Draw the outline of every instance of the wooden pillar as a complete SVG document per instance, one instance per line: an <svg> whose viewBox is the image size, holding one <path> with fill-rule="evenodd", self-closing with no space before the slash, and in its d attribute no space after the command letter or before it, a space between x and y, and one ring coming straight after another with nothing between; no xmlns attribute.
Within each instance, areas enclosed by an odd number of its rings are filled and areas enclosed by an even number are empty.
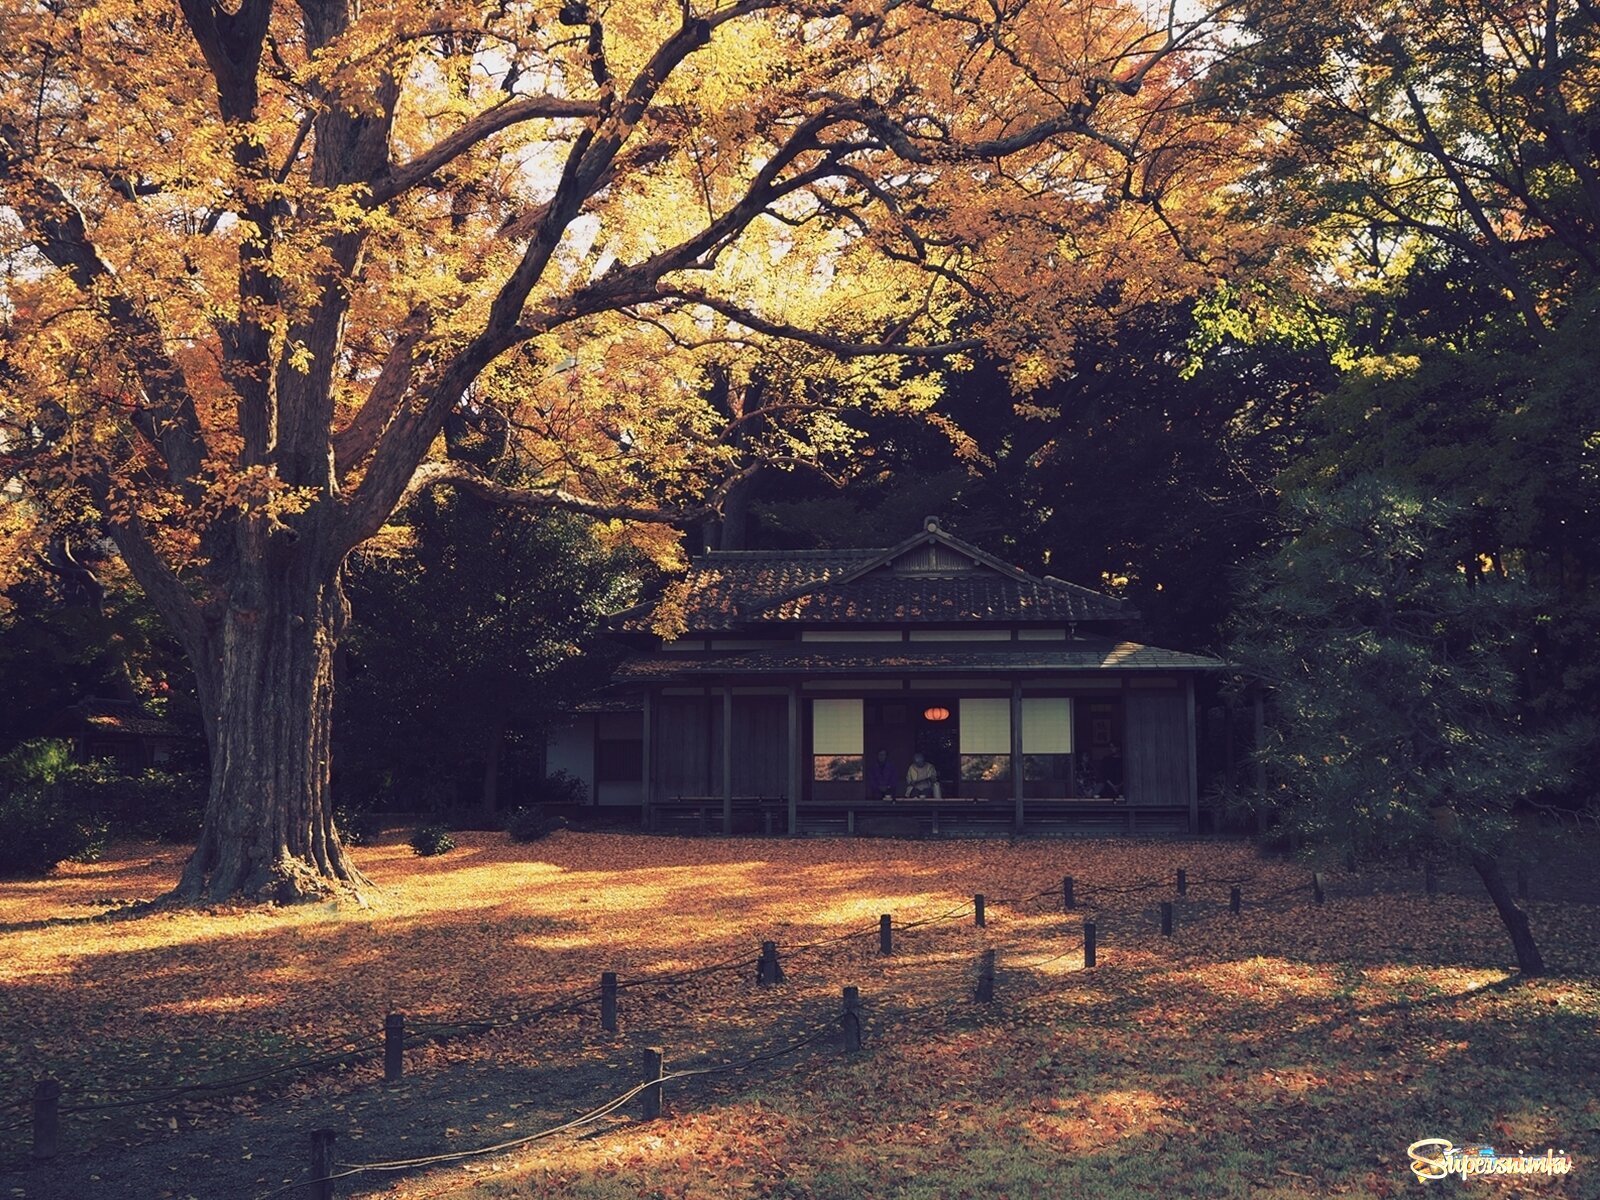
<svg viewBox="0 0 1600 1200"><path fill-rule="evenodd" d="M800 687L798 683L790 685L788 700L788 752L789 756L788 787L788 833L793 836L798 834L798 801L803 779L802 770L801 737L802 724Z"/></svg>
<svg viewBox="0 0 1600 1200"><path fill-rule="evenodd" d="M731 684L726 684L723 689L722 722L722 772L723 834L727 836L733 834L733 692Z"/></svg>
<svg viewBox="0 0 1600 1200"><path fill-rule="evenodd" d="M1012 683L1010 711L1010 738L1011 766L1014 806L1014 830L1020 834L1024 827L1024 787L1022 721L1022 686L1019 679Z"/></svg>
<svg viewBox="0 0 1600 1200"><path fill-rule="evenodd" d="M1191 673L1186 679L1187 785L1188 789L1189 833L1194 835L1199 833L1199 801L1195 688L1194 677Z"/></svg>
<svg viewBox="0 0 1600 1200"><path fill-rule="evenodd" d="M643 705L641 758L642 828L647 831L652 827L653 815L652 810L654 787L654 758L655 708L653 691L647 687L644 692Z"/></svg>

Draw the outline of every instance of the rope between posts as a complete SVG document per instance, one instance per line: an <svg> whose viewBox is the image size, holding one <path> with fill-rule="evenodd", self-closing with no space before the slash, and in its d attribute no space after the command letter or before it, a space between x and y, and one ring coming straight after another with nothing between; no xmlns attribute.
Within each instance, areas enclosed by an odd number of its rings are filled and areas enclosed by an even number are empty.
<svg viewBox="0 0 1600 1200"><path fill-rule="evenodd" d="M834 1032L834 1025L823 1025L806 1037L778 1049L751 1056L736 1063L674 1071L640 1083L604 1103L560 1124L529 1134L480 1147L406 1159L356 1163L337 1163L341 1171L315 1179L300 1181L261 1195L257 1200L265 1200L295 1189L369 1172L393 1172L460 1161L506 1151L579 1128L605 1117L652 1088L683 1080L733 1072L790 1055Z"/></svg>

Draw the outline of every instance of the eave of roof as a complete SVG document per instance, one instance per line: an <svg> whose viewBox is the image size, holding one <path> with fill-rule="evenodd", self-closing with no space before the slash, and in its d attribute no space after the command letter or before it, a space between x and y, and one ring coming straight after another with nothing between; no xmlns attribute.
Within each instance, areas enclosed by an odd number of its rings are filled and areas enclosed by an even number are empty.
<svg viewBox="0 0 1600 1200"><path fill-rule="evenodd" d="M1084 671L1137 672L1220 670L1230 665L1216 658L1122 641L1077 641L1054 647L1027 643L1001 648L992 643L925 646L906 643L825 648L817 644L807 648L757 650L740 653L701 653L673 652L638 656L622 663L613 677L620 683L639 683L727 676L776 676L978 674L1034 674Z"/></svg>

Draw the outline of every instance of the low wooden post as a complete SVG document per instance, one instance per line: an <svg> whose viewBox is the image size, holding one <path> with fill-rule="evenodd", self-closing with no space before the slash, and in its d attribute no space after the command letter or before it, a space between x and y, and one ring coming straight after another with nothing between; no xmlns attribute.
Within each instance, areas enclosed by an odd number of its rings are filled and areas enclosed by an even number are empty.
<svg viewBox="0 0 1600 1200"><path fill-rule="evenodd" d="M995 949L986 949L981 955L978 980L974 998L980 1002L992 1002L994 997L995 963L996 953Z"/></svg>
<svg viewBox="0 0 1600 1200"><path fill-rule="evenodd" d="M328 1129L318 1129L311 1133L311 1177L310 1187L312 1200L335 1200L334 1179L334 1145L336 1131Z"/></svg>
<svg viewBox="0 0 1600 1200"><path fill-rule="evenodd" d="M46 1159L55 1157L59 1150L59 1100L62 1086L56 1079L47 1077L37 1081L33 1095L32 1126L32 1158Z"/></svg>
<svg viewBox="0 0 1600 1200"><path fill-rule="evenodd" d="M1315 904L1320 905L1324 903L1325 898L1323 877L1320 872L1314 872L1312 876L1312 884L1313 896Z"/></svg>
<svg viewBox="0 0 1600 1200"><path fill-rule="evenodd" d="M1074 878L1069 875L1063 877L1063 891L1064 911L1068 911L1072 909L1075 903L1074 896Z"/></svg>
<svg viewBox="0 0 1600 1200"><path fill-rule="evenodd" d="M1178 896L1185 896L1187 891L1187 878L1185 869L1180 868L1176 872L1176 892Z"/></svg>
<svg viewBox="0 0 1600 1200"><path fill-rule="evenodd" d="M602 1029L607 1032L616 1032L618 1011L618 975L612 971L604 971L601 978L600 1017Z"/></svg>
<svg viewBox="0 0 1600 1200"><path fill-rule="evenodd" d="M392 1083L400 1081L403 1075L404 1065L403 1055L404 1047L404 1017L402 1013L392 1012L386 1016L384 1024L384 1082Z"/></svg>
<svg viewBox="0 0 1600 1200"><path fill-rule="evenodd" d="M660 1117L663 1109L663 1088L659 1082L655 1082L641 1093L642 1115L644 1120L653 1120ZM649 1047L644 1050L644 1082L660 1081L663 1075L664 1054L661 1047Z"/></svg>
<svg viewBox="0 0 1600 1200"><path fill-rule="evenodd" d="M1084 965L1087 969L1096 966L1096 928L1095 924L1086 920L1083 927Z"/></svg>
<svg viewBox="0 0 1600 1200"><path fill-rule="evenodd" d="M1430 860L1425 860L1423 867L1425 892L1429 897L1437 894L1438 886L1437 875L1434 863Z"/></svg>
<svg viewBox="0 0 1600 1200"><path fill-rule="evenodd" d="M985 898L984 894L976 894L973 899L975 925L981 927L986 926Z"/></svg>
<svg viewBox="0 0 1600 1200"><path fill-rule="evenodd" d="M841 1016L844 1051L849 1052L860 1051L862 1044L862 1033L859 1009L859 991L857 986L848 985L843 988L843 1006Z"/></svg>
<svg viewBox="0 0 1600 1200"><path fill-rule="evenodd" d="M1171 937L1173 932L1173 903L1169 901L1162 901L1160 907L1161 932L1164 936Z"/></svg>
<svg viewBox="0 0 1600 1200"><path fill-rule="evenodd" d="M893 953L893 936L892 919L890 914L881 914L879 924L879 948L880 954L889 955Z"/></svg>
<svg viewBox="0 0 1600 1200"><path fill-rule="evenodd" d="M761 955L758 963L757 980L761 986L770 986L784 982L785 976L779 960L775 941L763 941Z"/></svg>
<svg viewBox="0 0 1600 1200"><path fill-rule="evenodd" d="M1241 910L1241 889L1237 886L1230 888L1230 911L1234 914L1238 914Z"/></svg>

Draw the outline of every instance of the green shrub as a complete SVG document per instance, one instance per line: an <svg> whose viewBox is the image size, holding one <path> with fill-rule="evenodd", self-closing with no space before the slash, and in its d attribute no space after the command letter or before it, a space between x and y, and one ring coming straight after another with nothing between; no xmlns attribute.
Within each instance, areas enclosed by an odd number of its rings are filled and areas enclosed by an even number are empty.
<svg viewBox="0 0 1600 1200"><path fill-rule="evenodd" d="M420 856L434 856L443 854L455 848L455 841L448 828L441 824L432 824L420 827L411 835L410 844L415 853Z"/></svg>
<svg viewBox="0 0 1600 1200"><path fill-rule="evenodd" d="M547 776L532 788L530 797L534 807L553 805L585 805L588 801L588 791L583 781L563 770L557 770Z"/></svg>
<svg viewBox="0 0 1600 1200"><path fill-rule="evenodd" d="M82 864L100 862L104 855L111 835L111 826L105 818L96 814L91 814L80 818L76 821L82 840L82 847L68 857L72 862Z"/></svg>
<svg viewBox="0 0 1600 1200"><path fill-rule="evenodd" d="M76 816L65 808L58 797L50 794L48 789L34 787L13 790L0 799L0 876L41 876L63 861L91 855L97 858L104 845L104 828Z"/></svg>
<svg viewBox="0 0 1600 1200"><path fill-rule="evenodd" d="M506 828L513 841L524 843L536 841L565 826L566 822L559 817L550 817L541 807L537 806L521 808L511 813L506 822Z"/></svg>
<svg viewBox="0 0 1600 1200"><path fill-rule="evenodd" d="M81 766L73 761L71 742L59 739L35 739L18 745L0 759L0 785L9 784L14 788L55 784L62 777Z"/></svg>
<svg viewBox="0 0 1600 1200"><path fill-rule="evenodd" d="M335 811L334 819L341 841L347 846L360 846L370 844L382 831L382 823L370 812L339 806Z"/></svg>

